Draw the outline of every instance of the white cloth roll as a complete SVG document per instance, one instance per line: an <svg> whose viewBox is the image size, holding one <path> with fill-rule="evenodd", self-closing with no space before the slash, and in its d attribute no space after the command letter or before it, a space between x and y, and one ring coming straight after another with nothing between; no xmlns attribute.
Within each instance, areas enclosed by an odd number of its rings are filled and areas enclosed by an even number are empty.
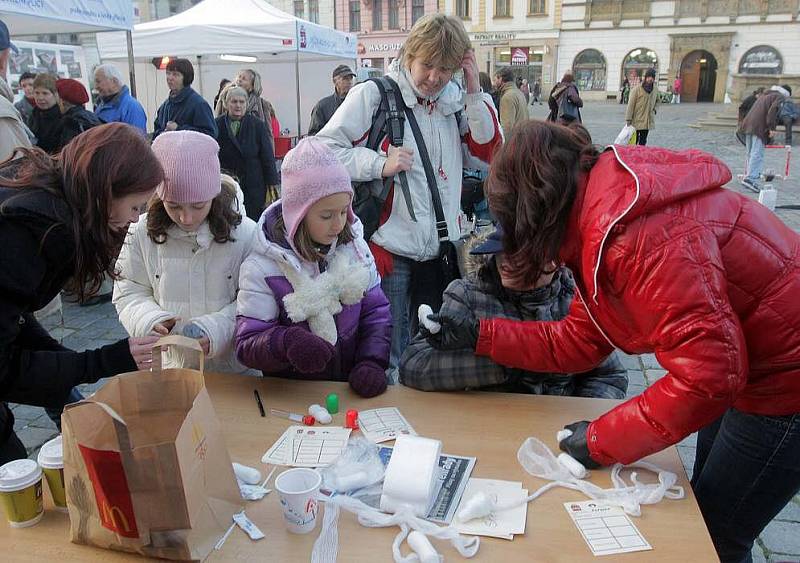
<svg viewBox="0 0 800 563"><path fill-rule="evenodd" d="M393 513L405 506L409 507L417 517L425 517L430 504L439 470L439 458L441 451L441 441L415 436L400 436L396 439L393 452L386 470L380 505L380 509L385 512Z"/></svg>

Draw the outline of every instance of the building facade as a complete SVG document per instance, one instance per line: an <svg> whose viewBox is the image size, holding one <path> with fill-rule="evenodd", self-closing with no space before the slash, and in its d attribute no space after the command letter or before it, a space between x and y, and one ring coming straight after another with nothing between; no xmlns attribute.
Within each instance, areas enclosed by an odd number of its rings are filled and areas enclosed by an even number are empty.
<svg viewBox="0 0 800 563"><path fill-rule="evenodd" d="M269 4L285 12L302 19L328 27L334 27L334 0L268 0Z"/></svg>
<svg viewBox="0 0 800 563"><path fill-rule="evenodd" d="M437 0L335 0L335 29L356 33L358 38L357 53L357 67L374 70L376 74L385 72L390 64L398 55L413 24L425 14L437 12Z"/></svg>
<svg viewBox="0 0 800 563"><path fill-rule="evenodd" d="M558 65L560 69L572 69L580 88L588 98L603 99L617 96L624 79L636 85L648 68L656 68L662 89L670 88L675 78L680 75L683 85L682 102L739 100L756 86L787 83L800 87L800 26L797 0L562 0Z"/></svg>

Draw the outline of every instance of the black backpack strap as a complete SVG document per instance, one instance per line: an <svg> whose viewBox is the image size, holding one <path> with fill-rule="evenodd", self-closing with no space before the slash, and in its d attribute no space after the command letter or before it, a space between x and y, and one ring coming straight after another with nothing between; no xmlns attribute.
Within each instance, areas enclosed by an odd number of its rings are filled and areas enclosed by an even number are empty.
<svg viewBox="0 0 800 563"><path fill-rule="evenodd" d="M447 223L445 218L440 195L435 175L421 131L411 108L405 107L406 118L412 130L420 157L422 161L435 212L437 235L440 242L449 241L449 237Z"/></svg>
<svg viewBox="0 0 800 563"><path fill-rule="evenodd" d="M407 109L399 87L396 82L387 76L377 78L379 90L386 96L388 108L386 115L387 135L390 139L391 144L397 147L403 146L404 128L405 117L402 108ZM409 185L406 171L400 171L397 175L399 179L401 188L408 212L412 221L417 222L415 214ZM386 190L386 182L383 189Z"/></svg>

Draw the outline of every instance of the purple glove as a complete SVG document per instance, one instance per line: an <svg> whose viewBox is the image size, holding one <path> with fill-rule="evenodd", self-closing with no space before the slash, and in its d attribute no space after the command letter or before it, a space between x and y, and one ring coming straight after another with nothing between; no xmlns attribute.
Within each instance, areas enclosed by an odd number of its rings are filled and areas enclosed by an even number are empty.
<svg viewBox="0 0 800 563"><path fill-rule="evenodd" d="M385 370L376 363L367 360L357 363L349 375L349 383L353 390L361 396L367 398L374 397L381 394L386 390L387 384Z"/></svg>
<svg viewBox="0 0 800 563"><path fill-rule="evenodd" d="M334 355L334 347L326 341L315 335L309 331L297 326L291 326L283 330L275 330L268 340L269 352L278 359L289 363L299 373L307 374L321 372Z"/></svg>

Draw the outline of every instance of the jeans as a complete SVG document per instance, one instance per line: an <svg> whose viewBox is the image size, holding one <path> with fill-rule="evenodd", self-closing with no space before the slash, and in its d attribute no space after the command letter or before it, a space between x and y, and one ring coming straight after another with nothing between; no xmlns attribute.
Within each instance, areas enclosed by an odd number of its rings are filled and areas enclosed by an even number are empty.
<svg viewBox="0 0 800 563"><path fill-rule="evenodd" d="M797 460L800 449L800 414L781 416L753 415L731 408L722 417L699 432L693 476L691 482L695 495L718 554L723 563L752 562L751 551L755 539L769 522L780 512L800 489L800 465Z"/></svg>
<svg viewBox="0 0 800 563"><path fill-rule="evenodd" d="M636 144L640 146L646 146L649 130L645 129L641 130L636 130Z"/></svg>
<svg viewBox="0 0 800 563"><path fill-rule="evenodd" d="M781 120L783 125L785 129L784 138L784 145L792 146L792 135L793 119L790 117L786 117Z"/></svg>
<svg viewBox="0 0 800 563"><path fill-rule="evenodd" d="M56 408L45 408L45 410L50 419L55 423L60 433L61 431L61 415L63 411L63 406ZM84 396L75 388L72 388L64 404L65 405L71 404L83 400Z"/></svg>
<svg viewBox="0 0 800 563"><path fill-rule="evenodd" d="M746 134L746 149L748 157L747 175L746 179L754 183L758 183L761 175L765 150L765 145L758 135Z"/></svg>

